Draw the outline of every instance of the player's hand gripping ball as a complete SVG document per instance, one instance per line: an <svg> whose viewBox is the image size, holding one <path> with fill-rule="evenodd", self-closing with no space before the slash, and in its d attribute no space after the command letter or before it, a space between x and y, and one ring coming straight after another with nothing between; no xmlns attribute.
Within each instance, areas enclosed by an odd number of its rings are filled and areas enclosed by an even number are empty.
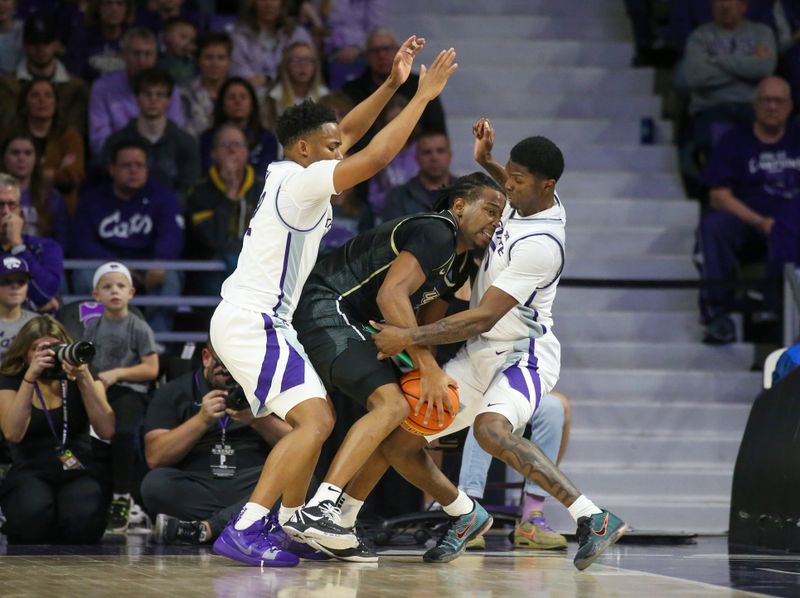
<svg viewBox="0 0 800 598"><path fill-rule="evenodd" d="M439 426L438 410L434 407L430 418L427 423L423 423L428 407L427 403L423 406L418 415L413 415L420 397L420 372L415 369L402 376L399 383L401 390L409 404L411 413L401 424L402 428L415 435L432 435L440 432L449 426L453 421L459 409L459 397L457 388L449 386L449 395L455 412L444 411L444 426Z"/></svg>

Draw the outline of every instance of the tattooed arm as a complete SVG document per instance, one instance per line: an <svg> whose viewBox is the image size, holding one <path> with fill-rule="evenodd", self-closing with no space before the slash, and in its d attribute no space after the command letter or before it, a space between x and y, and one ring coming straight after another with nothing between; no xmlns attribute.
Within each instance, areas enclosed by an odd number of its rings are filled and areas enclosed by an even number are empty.
<svg viewBox="0 0 800 598"><path fill-rule="evenodd" d="M374 340L380 351L379 357L395 355L409 346L445 344L465 340L489 330L509 311L518 304L518 300L505 292L493 286L484 295L479 305L475 308L458 313L428 325L412 328L402 328L371 322L380 332L372 335Z"/></svg>

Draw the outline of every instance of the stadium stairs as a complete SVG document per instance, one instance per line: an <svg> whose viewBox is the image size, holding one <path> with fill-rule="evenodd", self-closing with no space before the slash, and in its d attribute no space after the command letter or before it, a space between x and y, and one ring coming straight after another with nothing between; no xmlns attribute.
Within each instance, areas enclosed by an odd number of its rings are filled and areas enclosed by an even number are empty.
<svg viewBox="0 0 800 598"><path fill-rule="evenodd" d="M690 257L699 206L686 198L680 183L670 121L661 120L661 100L654 92L654 70L629 67L633 49L621 0L410 0L390 3L390 27L401 38L414 33L428 38L423 60L429 62L435 51L452 45L458 50L459 69L442 96L454 153L453 171L462 174L476 170L472 157L471 124L479 115L491 116L497 131L496 157L504 161L512 144L526 135L545 134L561 146L566 158L566 173L557 187L568 214L566 279L696 279ZM761 387L759 374L749 372L754 348L742 343L713 348L701 344L694 290L583 288L561 285L555 307L555 331L563 343L562 375L557 387L573 401L573 430L562 469L597 503L616 512L636 529L715 534L727 530L733 465L751 403ZM545 513L555 528L571 533L576 528L563 507L548 500ZM641 118L653 119L654 143L641 144Z"/></svg>

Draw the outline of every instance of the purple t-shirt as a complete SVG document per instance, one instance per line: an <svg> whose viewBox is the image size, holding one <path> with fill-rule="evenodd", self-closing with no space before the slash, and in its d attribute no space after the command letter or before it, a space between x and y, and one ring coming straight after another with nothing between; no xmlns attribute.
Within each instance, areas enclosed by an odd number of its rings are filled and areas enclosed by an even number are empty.
<svg viewBox="0 0 800 598"><path fill-rule="evenodd" d="M734 195L752 209L766 216L772 216L781 205L776 202L791 201L800 201L800 128L788 127L783 138L775 144L767 144L760 141L753 132L752 127L737 127L724 134L713 151L705 176L706 182L710 187L729 187Z"/></svg>

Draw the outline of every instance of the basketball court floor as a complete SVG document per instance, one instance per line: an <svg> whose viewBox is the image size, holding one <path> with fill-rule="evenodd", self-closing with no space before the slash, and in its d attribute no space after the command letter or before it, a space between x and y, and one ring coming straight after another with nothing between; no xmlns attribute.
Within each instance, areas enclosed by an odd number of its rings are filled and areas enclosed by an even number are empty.
<svg viewBox="0 0 800 598"><path fill-rule="evenodd" d="M624 544L615 548L584 572L575 571L571 560L576 545L571 542L568 554L511 551L504 536L490 536L485 553L470 553L446 565L432 565L421 562L422 548L383 549L379 564L357 564L332 561L321 563L304 562L292 569L248 568L212 554L208 548L155 546L142 536L107 542L95 547L11 546L0 545L0 594L3 598L28 597L79 597L210 596L218 598L253 598L262 596L339 598L385 596L406 596L415 598L494 597L514 598L523 596L600 598L739 597L763 595L787 597L800 597L800 556L728 555L725 538L701 538L691 544L673 545Z"/></svg>

